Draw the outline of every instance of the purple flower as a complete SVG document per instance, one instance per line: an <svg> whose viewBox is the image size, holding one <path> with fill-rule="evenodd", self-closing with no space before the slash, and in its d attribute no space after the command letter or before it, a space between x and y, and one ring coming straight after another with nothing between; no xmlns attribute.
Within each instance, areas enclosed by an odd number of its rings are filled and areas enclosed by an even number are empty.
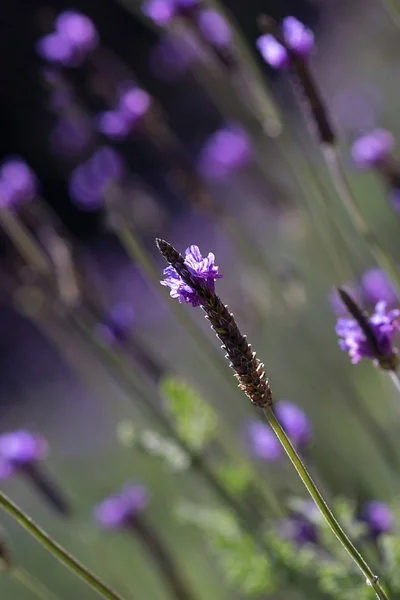
<svg viewBox="0 0 400 600"><path fill-rule="evenodd" d="M386 363L384 359L388 359L388 365L391 359L397 352L393 345L393 342L396 331L400 328L400 324L397 320L400 314L400 310L395 310L387 311L385 302L381 301L376 304L375 311L367 320L375 336L379 350L379 354L368 339L358 323L355 319L339 318L336 327L336 332L342 339L339 340L339 344L342 349L348 351L352 363L357 363L364 357L370 358L374 359L374 363L384 368Z"/></svg>
<svg viewBox="0 0 400 600"><path fill-rule="evenodd" d="M245 431L245 445L247 446L250 453L257 458L273 462L279 459L282 454L282 449L280 444L275 435L267 424L257 420L250 420L247 425Z"/></svg>
<svg viewBox="0 0 400 600"><path fill-rule="evenodd" d="M367 299L371 304L375 304L382 300L389 306L392 306L397 303L396 291L390 280L385 273L385 272L378 268L372 268L365 272L362 278L363 291Z"/></svg>
<svg viewBox="0 0 400 600"><path fill-rule="evenodd" d="M167 26L176 16L191 16L193 11L199 3L199 0L146 0L141 7L144 14L155 22L158 26Z"/></svg>
<svg viewBox="0 0 400 600"><path fill-rule="evenodd" d="M371 536L376 537L382 534L392 532L395 525L395 518L392 511L384 502L376 501L370 501L365 504L361 513L361 520L365 522L367 525Z"/></svg>
<svg viewBox="0 0 400 600"><path fill-rule="evenodd" d="M290 16L284 19L282 23L282 32L284 41L288 48L300 58L305 60L309 57L314 47L314 35L311 30L306 27L299 21L295 18ZM290 66L290 58L286 48L271 34L264 34L258 38L256 43L259 50L265 61L272 67L276 69L286 68Z"/></svg>
<svg viewBox="0 0 400 600"><path fill-rule="evenodd" d="M194 63L200 61L203 55L198 40L191 30L184 30L177 36L173 37L168 35L163 37L153 51L150 58L151 68L157 77L169 81L173 81L184 75Z"/></svg>
<svg viewBox="0 0 400 600"><path fill-rule="evenodd" d="M55 22L55 29L58 34L69 41L74 49L79 52L85 53L95 48L98 43L98 35L95 27L92 21L87 16L75 11L65 11L58 16Z"/></svg>
<svg viewBox="0 0 400 600"><path fill-rule="evenodd" d="M33 199L36 195L37 191L37 179L31 168L22 160L18 158L10 158L3 163L0 169L0 204L10 207L14 206Z"/></svg>
<svg viewBox="0 0 400 600"><path fill-rule="evenodd" d="M252 155L252 149L251 142L246 132L240 127L236 125L230 125L219 130L209 138L201 151L199 158L199 167L204 176L211 179L225 179L230 176L232 172L241 168L250 162Z"/></svg>
<svg viewBox="0 0 400 600"><path fill-rule="evenodd" d="M310 543L315 544L318 542L318 531L316 525L310 522L300 515L283 520L281 524L280 530L283 537L294 542L294 543L300 547Z"/></svg>
<svg viewBox="0 0 400 600"><path fill-rule="evenodd" d="M105 528L122 528L129 525L136 515L142 511L148 505L148 493L146 487L141 484L127 484L120 492L108 497L99 504L95 510L95 518L100 525Z"/></svg>
<svg viewBox="0 0 400 600"><path fill-rule="evenodd" d="M353 160L358 169L367 169L378 166L385 162L390 156L395 144L394 136L388 131L384 129L376 129L371 132L360 136L353 144L351 152Z"/></svg>
<svg viewBox="0 0 400 600"><path fill-rule="evenodd" d="M298 406L291 402L283 399L282 401L278 402L275 409L276 414L283 428L293 444L297 447L303 447L310 442L312 431L311 423L305 413Z"/></svg>
<svg viewBox="0 0 400 600"><path fill-rule="evenodd" d="M40 436L24 430L18 430L13 432L7 433L0 435L0 478L6 478L12 475L16 469L43 460L47 454L48 448L47 442Z"/></svg>
<svg viewBox="0 0 400 600"><path fill-rule="evenodd" d="M199 29L204 39L217 48L224 48L230 46L232 42L232 31L226 19L217 11L212 9L202 9L198 14L196 18Z"/></svg>
<svg viewBox="0 0 400 600"><path fill-rule="evenodd" d="M38 41L36 45L36 50L41 57L47 61L66 66L74 66L80 62L76 55L75 49L68 39L56 33L52 33L45 36Z"/></svg>
<svg viewBox="0 0 400 600"><path fill-rule="evenodd" d="M97 334L106 342L113 345L116 342L125 342L135 319L135 313L130 303L121 301L115 304L108 313L105 318L103 323L98 323L95 329Z"/></svg>
<svg viewBox="0 0 400 600"><path fill-rule="evenodd" d="M119 110L111 110L99 114L97 118L97 126L99 131L110 138L117 140L123 139L131 132L131 125L126 114L121 113Z"/></svg>
<svg viewBox="0 0 400 600"><path fill-rule="evenodd" d="M151 102L151 97L147 92L137 87L131 87L124 91L121 95L119 103L119 112L126 116L131 125L132 125L138 120L146 114L149 109Z"/></svg>
<svg viewBox="0 0 400 600"><path fill-rule="evenodd" d="M210 252L207 257L203 258L198 247L193 245L185 250L185 264L192 275L199 280L205 281L209 289L213 292L215 280L223 276L219 273L219 268L214 264L215 260L214 254ZM178 273L171 265L164 269L163 273L167 278L160 283L171 288L170 296L178 299L180 303L184 302L189 303L194 307L200 306L201 302L197 292L184 282Z"/></svg>
<svg viewBox="0 0 400 600"><path fill-rule="evenodd" d="M330 301L333 311L338 315L344 315L348 314L347 309L340 297L335 287L330 294ZM343 286L344 290L348 292L354 300L359 304L362 300L362 295L358 287L354 283L350 283Z"/></svg>

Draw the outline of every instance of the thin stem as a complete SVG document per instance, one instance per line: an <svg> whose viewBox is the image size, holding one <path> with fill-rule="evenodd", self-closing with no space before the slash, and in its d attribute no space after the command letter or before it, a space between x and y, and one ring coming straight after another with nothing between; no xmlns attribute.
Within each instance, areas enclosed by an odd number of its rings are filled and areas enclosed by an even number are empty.
<svg viewBox="0 0 400 600"><path fill-rule="evenodd" d="M346 178L345 173L336 149L333 145L323 145L322 150L331 178L339 197L351 220L355 228L366 242L378 265L386 272L393 283L400 297L400 273L395 261L387 251L382 246L368 225L358 207L355 199Z"/></svg>
<svg viewBox="0 0 400 600"><path fill-rule="evenodd" d="M132 531L138 535L157 565L172 593L177 600L193 600L193 596L186 583L183 579L176 564L175 564L169 551L157 534L155 530L140 516L133 519L131 526Z"/></svg>
<svg viewBox="0 0 400 600"><path fill-rule="evenodd" d="M82 579L100 595L109 600L124 600L117 594L81 563L56 542L42 529L23 511L4 494L0 491L0 506L23 527L57 559Z"/></svg>
<svg viewBox="0 0 400 600"><path fill-rule="evenodd" d="M11 571L11 575L13 579L22 585L31 592L34 596L40 600L59 600L58 596L56 595L30 573L21 567L16 567Z"/></svg>
<svg viewBox="0 0 400 600"><path fill-rule="evenodd" d="M400 376L397 370L391 370L389 371L390 377L397 391L400 392Z"/></svg>
<svg viewBox="0 0 400 600"><path fill-rule="evenodd" d="M306 488L333 532L366 578L367 584L371 586L380 600L389 600L387 595L379 582L378 576L374 575L370 567L355 547L342 528L331 511L293 446L273 412L272 407L268 407L264 409L264 413L269 423L303 482Z"/></svg>

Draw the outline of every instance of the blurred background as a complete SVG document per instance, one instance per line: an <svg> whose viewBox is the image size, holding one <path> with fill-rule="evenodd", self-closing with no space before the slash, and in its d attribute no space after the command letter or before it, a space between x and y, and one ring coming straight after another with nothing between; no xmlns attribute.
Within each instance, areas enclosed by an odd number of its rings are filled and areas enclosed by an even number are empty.
<svg viewBox="0 0 400 600"><path fill-rule="evenodd" d="M358 291L366 271L376 267L364 242L358 239L336 196L314 137L310 132L287 72L272 71L256 50L257 16L264 12L279 20L293 14L315 32L316 48L309 62L339 133L347 174L364 216L399 262L397 202L379 174L355 171L349 147L359 134L382 126L398 136L400 31L390 4L370 0L204 1L204 19L194 24L186 13L169 18L160 4L136 0L14 1L1 10L0 163L1 316L0 397L1 433L28 429L48 440L44 481L23 469L4 476L0 486L59 542L128 599L179 599L170 578L173 569L191 592L180 599L285 598L329 597L328 588L310 587L286 575L272 586L268 573L241 587L254 565L240 566L241 556L211 542L229 522L228 508L251 514L258 530L274 530L306 494L286 458L273 448L257 449L248 425L260 416L240 391L202 312L174 301L158 283L165 265L154 244L154 237L166 238L182 253L191 243L214 255L224 277L216 286L265 366L276 401L289 400L304 411L310 431L303 454L329 498L347 497L357 515L366 502L378 500L396 509L399 491L399 398L390 381L367 361L353 367L338 345L335 333L337 303L331 295L335 285L352 283ZM3 513L0 534L18 570L0 573L0 591L5 600L95 599L96 594L55 560ZM146 486L145 529L118 527L109 532L96 521L94 507L129 482ZM76 47L57 34L67 10L88 17L69 26ZM50 480L70 504L68 511L48 504ZM377 299L365 294L369 309L381 295L379 282Z"/></svg>

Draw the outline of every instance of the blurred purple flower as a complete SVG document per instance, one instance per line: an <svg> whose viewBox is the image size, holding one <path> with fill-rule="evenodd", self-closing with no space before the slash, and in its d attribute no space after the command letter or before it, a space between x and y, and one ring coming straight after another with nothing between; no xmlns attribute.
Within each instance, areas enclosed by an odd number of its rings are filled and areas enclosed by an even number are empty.
<svg viewBox="0 0 400 600"><path fill-rule="evenodd" d="M146 487L141 484L127 484L120 492L108 497L95 508L95 518L100 525L105 528L122 528L129 525L136 515L142 511L148 505L148 493Z"/></svg>
<svg viewBox="0 0 400 600"><path fill-rule="evenodd" d="M311 422L306 415L305 412L292 402L285 400L281 400L276 405L275 412L283 428L293 444L298 448L306 446L310 441L312 433L312 429Z"/></svg>
<svg viewBox="0 0 400 600"><path fill-rule="evenodd" d="M130 303L122 301L116 303L106 315L104 320L102 323L98 323L95 329L97 334L108 344L112 344L125 341L134 322L135 318L135 313Z"/></svg>
<svg viewBox="0 0 400 600"><path fill-rule="evenodd" d="M146 0L142 6L142 12L159 26L167 26L176 16L191 16L193 10L199 5L199 0Z"/></svg>
<svg viewBox="0 0 400 600"><path fill-rule="evenodd" d="M37 179L32 169L20 158L10 158L5 160L0 168L0 205L11 207L33 199L37 193Z"/></svg>
<svg viewBox="0 0 400 600"><path fill-rule="evenodd" d="M45 36L38 41L36 45L36 50L41 57L47 61L57 63L66 66L73 66L80 63L79 58L77 57L75 49L69 40L63 36L62 36L57 33L52 33Z"/></svg>
<svg viewBox="0 0 400 600"><path fill-rule="evenodd" d="M127 117L127 118L132 125L147 113L151 103L151 96L145 91L137 87L132 87L124 91L121 95L119 103L119 112Z"/></svg>
<svg viewBox="0 0 400 600"><path fill-rule="evenodd" d="M384 129L376 129L371 132L358 137L353 144L351 152L353 160L357 168L363 169L367 169L378 166L386 161L390 156L395 144L394 136L388 131Z"/></svg>
<svg viewBox="0 0 400 600"><path fill-rule="evenodd" d="M285 42L292 52L302 59L307 59L311 53L314 47L314 35L310 29L306 27L294 17L289 16L282 21L282 33ZM287 68L290 64L290 58L286 49L272 34L264 34L258 38L256 43L259 50L265 61L272 67L278 69Z"/></svg>
<svg viewBox="0 0 400 600"><path fill-rule="evenodd" d="M69 180L69 191L72 199L82 208L86 210L96 210L102 207L107 186L114 181L119 181L122 177L124 173L124 164L120 155L112 147L104 146L97 150L89 160L85 163L80 164L71 174Z"/></svg>
<svg viewBox="0 0 400 600"><path fill-rule="evenodd" d="M201 9L196 16L197 23L200 31L204 39L212 45L218 48L224 48L230 46L232 43L232 32L228 22L226 20L218 11L211 9Z"/></svg>
<svg viewBox="0 0 400 600"><path fill-rule="evenodd" d="M395 289L385 272L378 268L371 268L365 272L362 278L362 283L364 294L369 303L376 305L382 299L388 306L392 306L398 303Z"/></svg>
<svg viewBox="0 0 400 600"><path fill-rule="evenodd" d="M382 534L390 533L394 530L395 522L394 512L383 502L377 501L370 501L365 504L362 510L360 519L367 524L371 536L376 537Z"/></svg>
<svg viewBox="0 0 400 600"><path fill-rule="evenodd" d="M219 130L208 139L201 151L198 162L200 170L205 176L211 179L223 179L228 177L234 171L241 168L250 162L252 155L252 148L250 139L245 130L236 125L231 125Z"/></svg>
<svg viewBox="0 0 400 600"><path fill-rule="evenodd" d="M214 254L210 252L207 257L203 258L198 247L193 245L185 250L185 264L192 275L198 279L205 281L209 289L213 292L215 288L214 281L222 276L218 271L219 268L214 264L215 260ZM170 296L178 299L180 303L184 302L192 304L193 308L199 306L201 302L197 292L193 290L190 286L183 282L180 276L172 266L167 266L162 273L167 277L160 284L171 288Z"/></svg>
<svg viewBox="0 0 400 600"><path fill-rule="evenodd" d="M298 546L303 546L310 543L315 545L318 541L318 531L316 525L308 521L302 516L299 515L294 517L283 520L280 526L281 535L285 538L294 542Z"/></svg>
<svg viewBox="0 0 400 600"><path fill-rule="evenodd" d="M268 425L260 421L252 419L248 423L245 429L245 444L251 454L257 458L273 462L279 459L282 454L282 448L274 433Z"/></svg>
<svg viewBox="0 0 400 600"><path fill-rule="evenodd" d="M193 64L202 59L202 51L196 38L191 31L184 31L178 36L171 37L169 35L162 38L151 54L150 60L151 68L157 77L169 81L173 81L184 75Z"/></svg>
<svg viewBox="0 0 400 600"><path fill-rule="evenodd" d="M339 318L336 327L336 332L342 339L339 340L339 344L342 349L348 352L353 364L358 363L363 357L372 358L375 364L380 362L375 350L355 319ZM400 329L400 325L398 318L400 315L400 310L395 310L387 311L385 302L381 301L376 304L375 311L368 319L369 324L376 337L379 349L380 356L384 358L389 358L396 354L397 350L393 347L393 342L396 331Z"/></svg>
<svg viewBox="0 0 400 600"><path fill-rule="evenodd" d="M16 469L42 460L46 457L48 450L48 443L40 436L24 430L20 430L0 435L0 478L6 478L12 475Z"/></svg>
<svg viewBox="0 0 400 600"><path fill-rule="evenodd" d="M124 114L117 110L110 110L99 114L97 118L97 126L99 131L112 139L117 140L124 139L130 133L131 125L126 114Z"/></svg>
<svg viewBox="0 0 400 600"><path fill-rule="evenodd" d="M331 292L329 297L332 308L334 312L338 315L344 315L348 314L347 309L340 297L335 287ZM358 304L362 302L362 295L360 289L353 283L349 283L342 286Z"/></svg>
<svg viewBox="0 0 400 600"><path fill-rule="evenodd" d="M92 50L98 45L98 35L95 27L90 18L76 11L65 11L58 16L55 22L55 28L57 33L69 41L75 50L84 53Z"/></svg>

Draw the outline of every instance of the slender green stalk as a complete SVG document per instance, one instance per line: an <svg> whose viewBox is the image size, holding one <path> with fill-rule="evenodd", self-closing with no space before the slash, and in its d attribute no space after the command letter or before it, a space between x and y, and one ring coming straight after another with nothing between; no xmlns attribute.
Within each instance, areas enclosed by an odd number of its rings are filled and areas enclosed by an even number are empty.
<svg viewBox="0 0 400 600"><path fill-rule="evenodd" d="M399 393L400 391L400 376L398 372L399 371L395 371L391 370L389 373L394 386Z"/></svg>
<svg viewBox="0 0 400 600"><path fill-rule="evenodd" d="M366 242L378 265L386 272L393 283L400 297L400 273L395 261L389 253L384 249L364 218L359 208L348 183L343 167L336 148L332 145L322 145L322 150L333 184L342 203L355 228Z"/></svg>
<svg viewBox="0 0 400 600"><path fill-rule="evenodd" d="M15 581L22 585L34 595L39 600L59 600L58 596L56 595L30 573L21 567L17 567L11 570L11 575Z"/></svg>
<svg viewBox="0 0 400 600"><path fill-rule="evenodd" d="M40 543L56 558L63 564L70 569L100 595L109 600L124 600L116 593L104 583L94 574L56 542L10 499L0 491L0 507L13 518L29 533Z"/></svg>
<svg viewBox="0 0 400 600"><path fill-rule="evenodd" d="M355 547L342 528L331 511L293 446L276 417L271 406L264 408L264 413L269 423L303 482L306 488L332 530L342 545L347 551L367 580L367 584L373 588L379 600L389 600L388 596L379 582L379 578L373 572L362 556Z"/></svg>

